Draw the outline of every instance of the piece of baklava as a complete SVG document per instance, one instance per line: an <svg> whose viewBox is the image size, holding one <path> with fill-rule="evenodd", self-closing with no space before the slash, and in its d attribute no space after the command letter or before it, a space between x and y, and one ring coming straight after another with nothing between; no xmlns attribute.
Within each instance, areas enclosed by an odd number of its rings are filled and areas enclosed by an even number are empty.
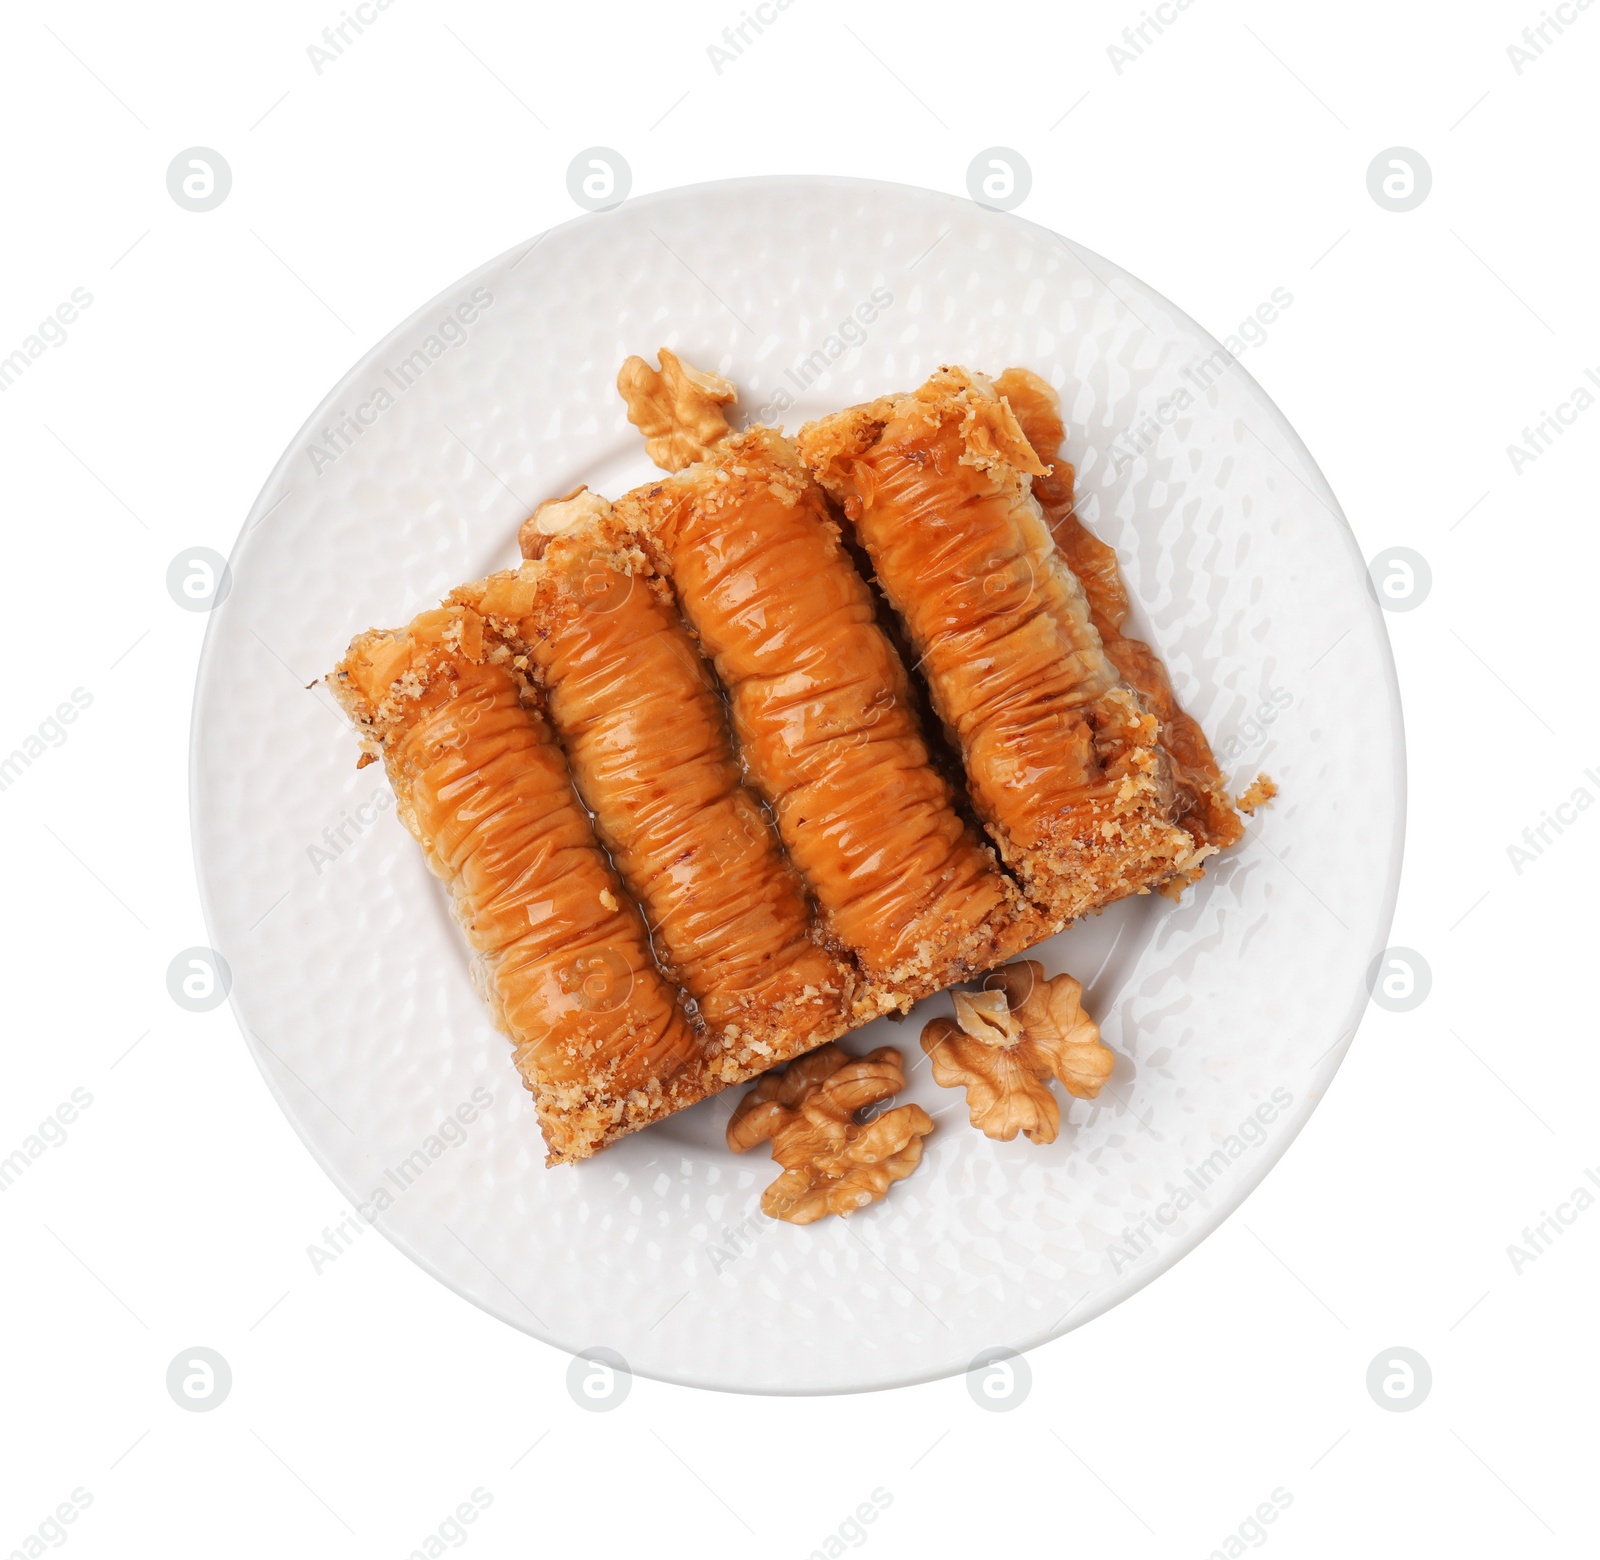
<svg viewBox="0 0 1600 1560"><path fill-rule="evenodd" d="M850 955L826 946L810 900L757 796L743 783L717 687L664 582L603 497L583 491L542 505L521 529L526 563L457 590L451 599L475 609L512 653L512 668L536 681L598 836L645 916L663 973L688 991L705 1022L708 1075L722 1082L737 1081L835 1037L854 1025L857 978Z"/></svg>
<svg viewBox="0 0 1600 1560"><path fill-rule="evenodd" d="M474 978L497 1025L513 1042L516 1064L533 1097L552 1163L584 1158L620 1136L705 1094L700 1042L671 985L658 973L644 920L605 857L573 789L534 688L512 667L510 652L472 608L454 605L423 613L404 629L363 633L327 682L361 733L368 753L381 756L396 797L398 814L451 894L453 911L475 953Z"/></svg>
<svg viewBox="0 0 1600 1560"><path fill-rule="evenodd" d="M1157 717L1107 653L1081 582L1060 554L1031 483L1047 471L1003 396L983 376L945 367L917 390L846 410L802 429L797 443L808 467L846 516L890 605L906 626L938 716L961 755L972 800L1005 862L1056 927L1122 897L1194 873L1211 848L1182 825L1179 795Z"/></svg>
<svg viewBox="0 0 1600 1560"><path fill-rule="evenodd" d="M901 1008L947 985L987 971L1048 932L959 813L950 787L930 761L903 664L877 620L871 593L851 561L822 493L808 476L793 446L773 429L759 427L671 451L668 459L700 456L662 480L639 488L615 502L616 518L637 534L667 577L725 692L746 774L773 810L784 844L839 942L854 953L870 982ZM618 382L631 404L660 383L646 365L632 359Z"/></svg>
<svg viewBox="0 0 1600 1560"><path fill-rule="evenodd" d="M1056 398L1038 377L1012 369L997 383L945 368L918 391L855 408L803 429L798 447L772 428L729 429L734 386L662 350L659 369L629 358L618 384L664 475L611 503L583 489L542 505L521 527L522 564L466 585L404 629L360 635L328 682L394 785L400 816L443 881L474 952L474 976L534 1098L552 1163L583 1159L619 1136L955 983L982 976L1075 918L1126 894L1188 881L1241 830L1202 731L1179 707L1158 658L1122 631L1129 607L1113 554L1076 521ZM845 1124L841 1140L872 1165L882 1144Z"/></svg>
<svg viewBox="0 0 1600 1560"><path fill-rule="evenodd" d="M1076 513L1073 466L1059 454L1066 435L1058 396L1048 383L1029 369L1009 368L995 380L995 388L1009 402L1027 439L1047 471L1033 475L1032 486L1059 552L1084 588L1092 622L1108 655L1126 681L1139 691L1160 725L1160 745L1168 756L1177 794L1179 821L1205 845L1223 850L1243 837L1243 826L1201 725L1179 705L1164 664L1149 645L1123 632L1131 608L1115 550L1088 530Z"/></svg>

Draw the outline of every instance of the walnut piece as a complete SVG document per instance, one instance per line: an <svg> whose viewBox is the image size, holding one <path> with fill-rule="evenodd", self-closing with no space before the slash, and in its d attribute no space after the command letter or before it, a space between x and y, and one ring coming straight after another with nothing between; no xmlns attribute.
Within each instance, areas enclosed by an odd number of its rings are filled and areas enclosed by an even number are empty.
<svg viewBox="0 0 1600 1560"><path fill-rule="evenodd" d="M522 524L519 531L519 546L524 558L536 559L542 555L550 538L581 526L586 521L603 519L610 514L612 505L604 496L589 491L586 485L581 485L561 498L544 500Z"/></svg>
<svg viewBox="0 0 1600 1560"><path fill-rule="evenodd" d="M933 1130L933 1121L919 1105L901 1105L863 1123L857 1118L867 1108L893 1096L905 1085L901 1054L892 1047L882 1047L856 1059L831 1042L790 1063L782 1074L765 1074L739 1104L725 1130L728 1146L740 1154L765 1141L784 1172L762 1195L761 1208L768 1216L796 1224L809 1224L831 1213L844 1216L884 1197L890 1184L909 1176L921 1159L924 1137Z"/></svg>
<svg viewBox="0 0 1600 1560"><path fill-rule="evenodd" d="M647 454L658 467L673 473L705 458L712 447L727 437L731 430L722 409L736 399L736 388L726 380L685 363L665 347L658 350L661 367L656 371L642 357L630 356L620 369L616 385L627 406L628 419L645 434Z"/></svg>
<svg viewBox="0 0 1600 1560"><path fill-rule="evenodd" d="M1278 786L1266 773L1259 773L1256 778L1245 791L1236 800L1237 807L1247 814L1252 814L1260 807L1268 804L1278 795Z"/></svg>
<svg viewBox="0 0 1600 1560"><path fill-rule="evenodd" d="M1039 961L1024 960L1005 966L987 977L981 992L955 992L956 1019L940 1017L925 1025L920 1044L931 1059L934 1080L944 1087L965 1086L972 1123L992 1139L1011 1142L1020 1131L1036 1144L1053 1143L1059 1131L1060 1106L1048 1083L1053 1074L1074 1097L1094 1099L1111 1072L1116 1057L1101 1041L1098 1027L1083 1009L1081 983L1065 973L1048 980Z"/></svg>

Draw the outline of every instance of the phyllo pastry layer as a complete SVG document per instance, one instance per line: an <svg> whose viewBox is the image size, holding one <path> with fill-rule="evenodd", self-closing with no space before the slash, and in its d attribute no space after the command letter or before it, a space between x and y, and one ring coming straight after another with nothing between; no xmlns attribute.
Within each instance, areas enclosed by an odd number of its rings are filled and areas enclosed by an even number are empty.
<svg viewBox="0 0 1600 1560"><path fill-rule="evenodd" d="M513 667L536 681L597 835L645 916L662 971L692 997L706 1026L707 1061L712 1073L730 1082L836 1037L854 1024L857 975L850 955L828 945L807 893L759 799L743 782L719 691L665 584L603 498L583 491L542 505L522 530L529 561L454 592L452 599L477 610L513 653Z"/></svg>
<svg viewBox="0 0 1600 1560"><path fill-rule="evenodd" d="M471 609L457 605L423 613L404 629L362 634L328 681L336 696L387 769L400 817L451 894L453 911L474 951L474 978L497 1025L512 1041L517 1067L532 1094L552 1162L581 1158L704 1093L700 1043L674 989L656 969L644 920L605 857L570 783L567 766L529 683L515 675L509 651Z"/></svg>
<svg viewBox="0 0 1600 1560"><path fill-rule="evenodd" d="M1242 838L1243 825L1201 725L1179 705L1164 664L1149 644L1126 635L1124 628L1131 607L1115 550L1088 530L1076 512L1073 466L1059 454L1066 435L1057 395L1045 380L1028 369L1010 368L995 380L995 388L1008 400L1027 439L1047 471L1033 475L1032 487L1059 552L1084 588L1092 624L1121 676L1138 691L1160 724L1160 744L1169 761L1177 794L1179 821L1206 846L1223 849Z"/></svg>
<svg viewBox="0 0 1600 1560"><path fill-rule="evenodd" d="M901 1008L943 986L982 973L1044 935L1044 929L974 829L959 816L949 784L931 763L904 666L876 617L874 600L843 546L838 526L791 444L772 429L758 428L719 441L703 459L619 499L614 512L643 542L667 577L725 692L745 772L771 808L788 854L824 913L828 931L855 955L865 976Z"/></svg>
<svg viewBox="0 0 1600 1560"><path fill-rule="evenodd" d="M945 367L915 391L846 410L802 429L798 444L808 466L848 519L892 608L906 626L938 716L961 755L970 796L1006 864L1055 926L1194 870L1205 846L1183 827L1171 763L1160 744L1159 721L1105 650L1083 585L1059 553L1031 483L1047 471L1009 405L986 378Z"/></svg>

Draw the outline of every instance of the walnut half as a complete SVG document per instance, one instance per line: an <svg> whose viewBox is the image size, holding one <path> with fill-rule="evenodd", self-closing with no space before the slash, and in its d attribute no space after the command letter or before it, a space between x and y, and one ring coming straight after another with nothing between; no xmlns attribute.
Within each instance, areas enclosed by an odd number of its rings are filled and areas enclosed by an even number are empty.
<svg viewBox="0 0 1600 1560"><path fill-rule="evenodd" d="M652 369L642 357L630 356L620 369L616 386L626 404L628 417L645 435L647 452L656 466L673 473L703 459L713 446L728 436L730 428L722 408L736 400L736 388L724 378L687 364L666 348L658 350L660 370Z"/></svg>
<svg viewBox="0 0 1600 1560"><path fill-rule="evenodd" d="M1098 1027L1082 1008L1082 985L1066 973L1047 980L1040 962L1025 959L992 973L979 993L953 992L957 1017L933 1019L923 1030L920 1044L931 1059L934 1080L944 1087L965 1086L972 1123L991 1138L1011 1142L1021 1130L1035 1144L1053 1143L1059 1131L1060 1109L1048 1082L1053 1074L1074 1097L1094 1099L1113 1069L1115 1056L1101 1041Z"/></svg>
<svg viewBox="0 0 1600 1560"><path fill-rule="evenodd" d="M740 1154L765 1141L784 1172L762 1195L761 1208L768 1216L796 1224L809 1224L831 1213L846 1215L882 1198L891 1184L908 1176L920 1161L924 1137L933 1130L933 1121L920 1106L908 1103L862 1124L857 1114L899 1092L905 1084L901 1054L892 1047L882 1047L855 1059L831 1042L789 1064L783 1074L765 1074L739 1104L725 1131L729 1147Z"/></svg>

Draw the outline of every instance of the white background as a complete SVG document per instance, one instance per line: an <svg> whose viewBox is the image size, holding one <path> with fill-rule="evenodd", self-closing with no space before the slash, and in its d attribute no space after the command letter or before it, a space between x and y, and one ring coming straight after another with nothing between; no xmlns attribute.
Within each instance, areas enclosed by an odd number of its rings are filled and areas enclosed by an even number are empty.
<svg viewBox="0 0 1600 1560"><path fill-rule="evenodd" d="M559 10L398 0L318 75L306 52L341 10L340 6L8 7L0 26L5 243L0 254L0 358L80 286L94 303L0 398L8 592L0 750L11 751L79 687L93 703L1 796L9 1019L0 1089L0 1157L81 1087L94 1102L0 1197L6 1329L0 1359L0 1556L22 1547L75 1488L93 1500L56 1538L78 1555L410 1555L477 1489L493 1500L463 1535L471 1553L805 1554L860 1546L887 1557L995 1544L1135 1556L1209 1556L1276 1490L1293 1502L1232 1547L1301 1555L1591 1553L1599 1206L1517 1272L1506 1249L1599 1169L1591 902L1600 820L1586 810L1518 873L1506 848L1580 787L1600 797L1591 659L1597 407L1518 474L1506 448L1597 370L1593 92L1600 10L1584 11L1519 76L1506 54L1540 7L1484 4L1293 8L1197 0L1119 74L1107 56L1138 5L852 7L798 0L720 74L707 56L738 4ZM372 1234L316 1274L305 1251L346 1209L277 1111L225 1008L195 1016L167 997L165 970L178 950L203 942L187 831L186 738L203 617L174 606L163 582L171 558L199 544L226 554L263 477L306 413L366 348L462 272L574 212L564 175L576 152L599 143L623 152L639 192L751 172L847 172L959 192L978 150L1015 147L1034 170L1024 214L1120 262L1222 336L1281 286L1295 301L1245 360L1317 456L1368 554L1403 544L1432 566L1428 600L1389 620L1404 691L1412 779L1406 872L1392 941L1423 952L1435 985L1415 1012L1370 1012L1325 1102L1262 1188L1196 1253L1118 1310L1032 1355L1033 1391L1010 1413L983 1413L959 1379L873 1396L771 1401L638 1382L612 1413L583 1413L566 1392L567 1357L472 1310ZM227 1357L234 1387L214 1412L184 1413L165 1390L167 1362L197 1344ZM217 210L195 215L167 196L167 164L195 144L222 152L235 185ZM1435 184L1416 211L1386 212L1367 193L1368 163L1397 144L1423 153ZM1386 1413L1366 1392L1368 1362L1397 1345L1427 1358L1434 1387L1414 1412ZM892 1500L869 1528L847 1523L875 1489Z"/></svg>

